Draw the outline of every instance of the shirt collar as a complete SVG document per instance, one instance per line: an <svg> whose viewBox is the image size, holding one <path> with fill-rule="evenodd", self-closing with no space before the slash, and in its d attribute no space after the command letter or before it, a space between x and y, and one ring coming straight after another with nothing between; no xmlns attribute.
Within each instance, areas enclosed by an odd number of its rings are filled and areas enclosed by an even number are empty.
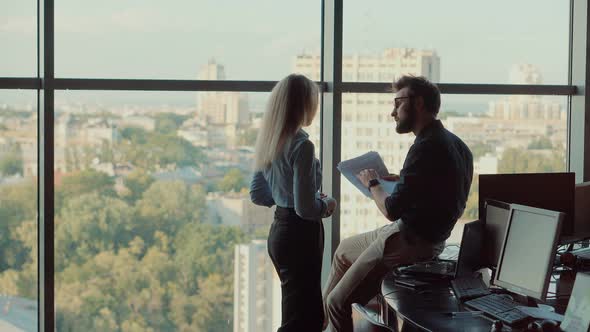
<svg viewBox="0 0 590 332"><path fill-rule="evenodd" d="M429 124L420 131L415 140L415 142L420 141L431 135L434 131L444 128L444 127L441 121L437 119L435 119Z"/></svg>
<svg viewBox="0 0 590 332"><path fill-rule="evenodd" d="M309 134L305 131L303 129L299 129L296 134L295 136L298 137L302 136L300 137L308 138L309 136Z"/></svg>

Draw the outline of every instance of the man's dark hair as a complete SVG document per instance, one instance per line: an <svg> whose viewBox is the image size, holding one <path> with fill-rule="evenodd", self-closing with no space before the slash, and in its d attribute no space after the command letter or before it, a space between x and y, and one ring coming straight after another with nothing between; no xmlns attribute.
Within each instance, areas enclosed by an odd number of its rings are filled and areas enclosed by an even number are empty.
<svg viewBox="0 0 590 332"><path fill-rule="evenodd" d="M405 88L409 88L412 96L419 96L423 97L425 109L432 113L436 116L439 112L441 101L440 96L440 92L437 86L426 79L425 77L421 76L404 75L394 82L392 86L393 93Z"/></svg>

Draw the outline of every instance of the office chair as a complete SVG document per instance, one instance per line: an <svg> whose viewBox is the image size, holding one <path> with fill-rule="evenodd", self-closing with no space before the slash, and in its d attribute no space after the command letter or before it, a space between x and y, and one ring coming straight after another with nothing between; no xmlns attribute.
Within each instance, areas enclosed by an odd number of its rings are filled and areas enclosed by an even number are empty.
<svg viewBox="0 0 590 332"><path fill-rule="evenodd" d="M358 332L396 332L396 330L381 323L375 318L373 314L368 311L361 305L357 303L352 303L353 331Z"/></svg>

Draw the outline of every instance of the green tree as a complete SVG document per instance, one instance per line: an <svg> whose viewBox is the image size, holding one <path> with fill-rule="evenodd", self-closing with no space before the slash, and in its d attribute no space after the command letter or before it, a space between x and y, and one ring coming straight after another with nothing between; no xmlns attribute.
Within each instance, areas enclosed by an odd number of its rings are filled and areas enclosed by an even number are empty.
<svg viewBox="0 0 590 332"><path fill-rule="evenodd" d="M200 148L194 146L184 138L172 135L157 133L149 134L141 129L135 129L131 132L127 132L129 128L125 128L122 135L125 139L114 148L118 151L115 154L120 156L120 162L129 162L138 167L148 170L155 170L157 166L162 167L170 165L175 165L180 167L189 166L199 166L205 162L205 158Z"/></svg>
<svg viewBox="0 0 590 332"><path fill-rule="evenodd" d="M121 137L136 144L145 144L149 135L149 134L145 129L138 127L125 127L121 132Z"/></svg>
<svg viewBox="0 0 590 332"><path fill-rule="evenodd" d="M96 192L102 195L116 196L114 188L114 179L106 173L101 172L90 169L91 170L83 170L64 177L61 184L56 189L56 204L57 212L70 198L75 198L81 195L89 193Z"/></svg>
<svg viewBox="0 0 590 332"><path fill-rule="evenodd" d="M536 140L533 141L528 145L528 149L552 149L553 145L551 141L548 137L541 137Z"/></svg>
<svg viewBox="0 0 590 332"><path fill-rule="evenodd" d="M7 153L0 157L0 175L9 176L17 174L23 174L23 165L22 152L19 145L11 145L9 148Z"/></svg>
<svg viewBox="0 0 590 332"><path fill-rule="evenodd" d="M110 163L114 162L114 153L112 145L106 140L102 140L99 152L97 156L98 158L101 163L106 163L104 162Z"/></svg>
<svg viewBox="0 0 590 332"><path fill-rule="evenodd" d="M233 326L228 323L232 320L233 314L232 305L233 307L233 288L229 285L233 285L233 281L230 275L211 274L202 281L199 294L196 305L197 309L193 316L193 321L198 331L231 331Z"/></svg>
<svg viewBox="0 0 590 332"><path fill-rule="evenodd" d="M523 173L546 172L555 172L565 170L565 153L562 151L558 151L548 156L525 150L513 148L509 148L504 151L498 164L498 173Z"/></svg>
<svg viewBox="0 0 590 332"><path fill-rule="evenodd" d="M184 121L185 121L190 117L187 115L182 115L174 113L160 113L155 116L155 129L157 133L172 135L176 135L177 131Z"/></svg>
<svg viewBox="0 0 590 332"><path fill-rule="evenodd" d="M466 203L466 207L463 214L463 218L474 220L479 218L479 192L478 194L479 186L479 179L477 175L475 175L472 182L468 199Z"/></svg>
<svg viewBox="0 0 590 332"><path fill-rule="evenodd" d="M222 179L218 182L217 187L220 191L227 192L232 192L230 191L238 192L247 187L247 182L241 170L237 169L238 168L233 168L228 171Z"/></svg>
<svg viewBox="0 0 590 332"><path fill-rule="evenodd" d="M487 144L481 142L470 145L469 147L473 155L474 160L476 160L481 157L485 155L485 154L493 151L493 147Z"/></svg>
<svg viewBox="0 0 590 332"><path fill-rule="evenodd" d="M179 269L178 282L181 287L188 295L195 295L200 288L198 281L212 273L216 273L222 275L232 275L233 271L233 249L236 244L244 242L245 237L242 231L238 227L218 226L191 223L184 226L178 233L174 242L175 252L175 262Z"/></svg>
<svg viewBox="0 0 590 332"><path fill-rule="evenodd" d="M57 270L61 270L71 263L81 264L99 253L105 251L112 251L116 252L119 248L127 246L132 237L132 225L133 213L128 205L123 201L113 197L101 195L97 192L91 192L69 199L56 219L56 229L55 233L56 242Z"/></svg>
<svg viewBox="0 0 590 332"><path fill-rule="evenodd" d="M123 181L125 186L129 190L129 194L125 197L129 203L133 203L138 200L141 196L150 186L155 180L151 175L144 170L138 168L133 171L126 176Z"/></svg>
<svg viewBox="0 0 590 332"><path fill-rule="evenodd" d="M22 224L28 221L35 220L37 208L37 187L35 181L27 181L22 183L11 185L0 186L0 252L3 252L0 256L0 271L10 268L17 270L27 261L30 249L27 251L27 244L22 242L15 233Z"/></svg>
<svg viewBox="0 0 590 332"><path fill-rule="evenodd" d="M172 236L184 225L190 222L201 222L205 213L205 192L199 185L191 186L179 181L156 181L144 192L141 199L136 204L138 217L135 222L135 232L150 244L151 246L154 234L158 230Z"/></svg>
<svg viewBox="0 0 590 332"><path fill-rule="evenodd" d="M21 223L17 228L12 230L11 235L13 249L19 249L20 251L17 255L24 260L16 264L5 270L0 273L0 293L33 299L37 297L36 285L37 281L37 223L31 220Z"/></svg>

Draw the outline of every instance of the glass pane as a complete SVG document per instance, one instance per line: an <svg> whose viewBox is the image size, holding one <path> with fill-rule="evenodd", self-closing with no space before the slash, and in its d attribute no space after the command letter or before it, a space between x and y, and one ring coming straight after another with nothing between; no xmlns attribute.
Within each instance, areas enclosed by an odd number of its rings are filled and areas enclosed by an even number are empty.
<svg viewBox="0 0 590 332"><path fill-rule="evenodd" d="M321 2L312 0L275 2L267 0L241 1L195 1L189 0L175 1L173 5L160 1L152 2L107 0L89 9L87 1L62 0L55 3L56 27L56 49L55 65L57 77L136 78L202 79L219 80L278 80L290 71L295 57L307 51L319 53L321 27L320 23Z"/></svg>
<svg viewBox="0 0 590 332"><path fill-rule="evenodd" d="M466 209L462 217L457 224L448 243L460 242L463 223L477 219L478 185L477 174L544 172L566 171L567 116L566 108L567 98L550 96L454 95L443 95L441 110L439 116L446 128L461 138L470 148L474 157L474 177ZM389 94L343 94L343 103L342 138L342 159L347 160L372 150L376 151L380 154L391 173L399 174L408 151L415 138L413 134L400 135L395 132L395 124L391 116L393 95ZM372 200L366 199L346 178L341 177L342 188L341 207L341 238L372 230L389 222L379 211Z"/></svg>
<svg viewBox="0 0 590 332"><path fill-rule="evenodd" d="M38 314L37 293L38 268L37 205L37 91L0 90L0 253L0 295L0 304L3 309L0 318L0 331L36 331Z"/></svg>
<svg viewBox="0 0 590 332"><path fill-rule="evenodd" d="M56 96L55 150L56 182L56 288L57 330L130 331L276 331L280 320L280 284L267 254L266 240L274 209L252 205L248 190L252 169L254 145L268 93L208 92L147 92L57 91Z"/></svg>
<svg viewBox="0 0 590 332"><path fill-rule="evenodd" d="M37 1L29 0L3 0L0 4L0 45L2 45L2 61L0 61L0 77L32 77L37 76L37 22L36 18L37 10Z"/></svg>
<svg viewBox="0 0 590 332"><path fill-rule="evenodd" d="M362 1L345 1L343 35L343 81L391 82L394 76L403 73L424 75L436 82L457 83L568 84L569 1L531 0L514 2L509 0L478 2L463 0L449 2L421 0L417 1L379 0L368 6Z"/></svg>

